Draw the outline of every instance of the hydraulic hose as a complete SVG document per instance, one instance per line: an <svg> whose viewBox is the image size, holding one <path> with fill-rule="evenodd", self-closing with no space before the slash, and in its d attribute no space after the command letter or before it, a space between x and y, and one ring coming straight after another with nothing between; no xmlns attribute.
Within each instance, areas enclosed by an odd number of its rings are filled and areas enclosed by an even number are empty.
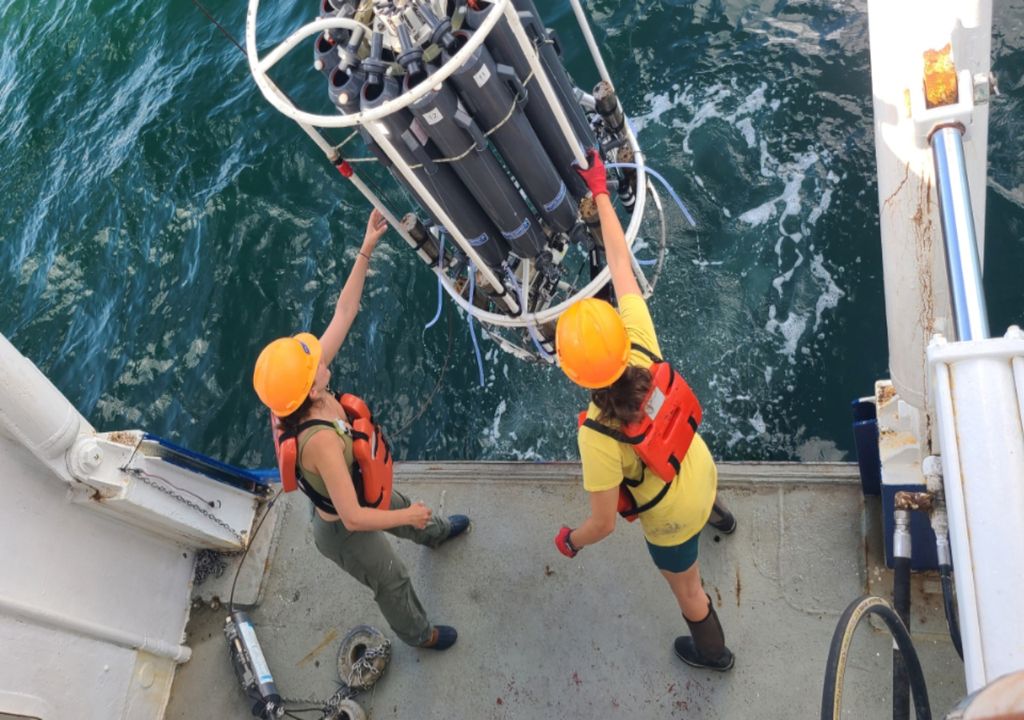
<svg viewBox="0 0 1024 720"><path fill-rule="evenodd" d="M958 655L963 661L963 649L953 589L952 568L951 564L939 564L939 572L943 595L944 611L951 640Z"/></svg>
<svg viewBox="0 0 1024 720"><path fill-rule="evenodd" d="M936 485L936 499L930 521L936 540L937 559L943 595L943 603L946 620L951 640L958 655L963 660L962 642L954 594L952 559L948 533L948 518L942 489L940 467L936 461L929 465L935 476L935 483L929 478L929 486Z"/></svg>
<svg viewBox="0 0 1024 720"><path fill-rule="evenodd" d="M894 515L893 560L893 606L904 626L909 627L911 602L910 589L911 562L912 552L910 528L910 511L905 509L895 509ZM902 651L897 646L892 649L892 714L893 720L908 720L910 711L910 699L906 667Z"/></svg>
<svg viewBox="0 0 1024 720"><path fill-rule="evenodd" d="M604 165L608 169L624 168L626 169L642 169L661 183L680 209L686 219L693 228L697 226L692 216L675 190L661 174L648 166L641 166L635 163L622 163L615 162Z"/></svg>
<svg viewBox="0 0 1024 720"><path fill-rule="evenodd" d="M648 166L644 165L642 169L660 182L665 188L680 209L684 216L691 226L696 227L695 222L682 200L674 189L662 175ZM621 168L626 169L640 169L639 165L635 163L618 162L606 163L606 168L611 169ZM639 265L644 266L650 266L657 264L657 259L643 260L637 259L634 254L634 258ZM632 254L632 247L629 252Z"/></svg>
<svg viewBox="0 0 1024 720"><path fill-rule="evenodd" d="M440 234L438 258L438 277L437 286L438 300L436 313L434 317L424 328L425 330L430 328L439 320L442 311L443 289L443 285L440 274L440 270L443 266L444 258L444 252L445 234L442 230Z"/></svg>
<svg viewBox="0 0 1024 720"><path fill-rule="evenodd" d="M527 324L528 333L538 352L543 358L549 362L553 360L553 356L544 349L539 340L535 327L531 324ZM513 273L509 271L508 276L516 290L519 298L521 308L526 312L527 302L525 283L526 278L524 278L524 283L520 284L516 279Z"/></svg>
<svg viewBox="0 0 1024 720"><path fill-rule="evenodd" d="M472 314L467 313L469 328L479 372L479 381L481 388L485 385L483 364L474 324L474 318ZM471 261L468 268L470 288L469 295L469 303L471 307L474 301L475 285L475 279L476 269Z"/></svg>
<svg viewBox="0 0 1024 720"><path fill-rule="evenodd" d="M864 596L851 603L840 617L831 642L826 667L822 697L820 720L840 720L843 682L848 655L856 627L865 616L874 614L883 620L904 656L913 697L917 720L931 720L931 713L926 684L919 660L908 631L892 606L883 598L875 596Z"/></svg>

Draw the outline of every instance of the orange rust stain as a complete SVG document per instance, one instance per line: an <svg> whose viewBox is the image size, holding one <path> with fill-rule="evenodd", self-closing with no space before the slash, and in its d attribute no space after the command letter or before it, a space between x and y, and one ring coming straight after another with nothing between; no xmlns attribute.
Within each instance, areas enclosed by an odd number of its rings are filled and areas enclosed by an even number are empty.
<svg viewBox="0 0 1024 720"><path fill-rule="evenodd" d="M904 168L904 176L897 187L886 199L882 205L887 206L892 202L902 189L906 183L909 177L909 172L910 166L908 162Z"/></svg>
<svg viewBox="0 0 1024 720"><path fill-rule="evenodd" d="M880 405L884 405L894 399L896 395L895 387L892 385L884 385L878 390L877 403Z"/></svg>
<svg viewBox="0 0 1024 720"><path fill-rule="evenodd" d="M924 87L926 107L931 108L956 104L958 100L958 86L955 66L953 61L951 44L947 43L944 47L938 50L926 50L923 55L924 65Z"/></svg>
<svg viewBox="0 0 1024 720"><path fill-rule="evenodd" d="M302 667L310 662L330 644L337 639L337 629L331 628L325 635L319 644L315 647L305 656L297 662L297 667Z"/></svg>

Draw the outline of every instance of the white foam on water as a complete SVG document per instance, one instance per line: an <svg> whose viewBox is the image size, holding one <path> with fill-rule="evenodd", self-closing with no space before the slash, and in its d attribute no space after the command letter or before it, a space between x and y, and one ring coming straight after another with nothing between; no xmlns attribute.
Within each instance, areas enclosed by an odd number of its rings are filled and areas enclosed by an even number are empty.
<svg viewBox="0 0 1024 720"><path fill-rule="evenodd" d="M209 342L200 338L194 338L182 360L187 368L192 368L196 367L201 359L209 349Z"/></svg>
<svg viewBox="0 0 1024 720"><path fill-rule="evenodd" d="M832 275L825 267L824 257L820 252L811 257L810 268L812 276L819 280L826 288L817 299L815 310L815 319L814 330L817 330L821 322L823 313L827 310L837 307L839 300L846 294L836 283Z"/></svg>
<svg viewBox="0 0 1024 720"><path fill-rule="evenodd" d="M491 426L482 433L482 443L484 447L490 446L495 447L499 445L501 434L499 427L502 417L507 409L506 399L502 399L499 403L494 412L494 417Z"/></svg>
<svg viewBox="0 0 1024 720"><path fill-rule="evenodd" d="M780 335L783 340L782 354L786 356L792 365L795 361L795 355L801 337L806 329L808 321L807 315L797 312L792 312L783 320L777 320L777 307L773 304L769 309L769 317L764 329L770 333Z"/></svg>
<svg viewBox="0 0 1024 720"><path fill-rule="evenodd" d="M788 108L779 88L760 82L753 87L741 85L737 78L727 78L703 87L693 82L644 96L647 112L633 120L637 129L654 126L672 129L672 146L690 154L693 134L709 124L726 124L737 132L729 144L751 151L753 166L742 170L764 180L757 183L772 195L766 199L763 190L749 207L736 207L733 197L714 198L707 182L695 174L691 181L712 199L724 219L737 218L755 250L758 243L774 250L778 273L770 280L772 300L762 331L775 340L759 341L761 366L753 371L763 375L764 385L752 391L750 373L738 372L736 363L727 373L716 372L709 383L718 400L716 426L727 429L726 446L749 442L759 446L776 444L789 450L806 441L805 453L831 456L838 450L818 447L801 432L796 436L788 424L775 416L774 404L793 391L796 367L815 363L814 341L827 317L845 295L836 270L827 260L827 240L816 232L817 223L827 214L840 179L830 168L832 157L828 151L812 144L794 149L786 138L769 136L772 116ZM802 44L809 36L796 25L782 24L772 30L780 35L777 42ZM703 268L724 262L690 259L694 266ZM786 358L786 362L771 361L772 357Z"/></svg>
<svg viewBox="0 0 1024 720"><path fill-rule="evenodd" d="M678 90L678 86L673 86L673 89L662 93L649 93L644 96L643 101L650 109L647 113L629 118L635 133L639 134L647 125L659 123L661 116L677 107L678 100L673 100L670 95L674 90Z"/></svg>
<svg viewBox="0 0 1024 720"><path fill-rule="evenodd" d="M749 147L753 148L756 143L756 135L751 118L745 118L736 123L736 127L741 131Z"/></svg>
<svg viewBox="0 0 1024 720"><path fill-rule="evenodd" d="M783 295L783 285L791 280L797 268L803 264L804 256L796 249L797 259L791 268L773 279L772 284L777 291L780 297ZM781 256L780 251L781 243L776 245L776 250L781 263Z"/></svg>
<svg viewBox="0 0 1024 720"><path fill-rule="evenodd" d="M801 443L795 448L794 452L800 462L833 462L845 460L846 453L839 449L834 441L812 436Z"/></svg>
<svg viewBox="0 0 1024 720"><path fill-rule="evenodd" d="M765 224L774 216L776 210L774 199L764 203L756 208L746 211L739 216L739 220L751 226L757 226Z"/></svg>
<svg viewBox="0 0 1024 720"><path fill-rule="evenodd" d="M767 427L760 411L757 411L754 416L748 419L749 423L758 434L762 434L766 432Z"/></svg>

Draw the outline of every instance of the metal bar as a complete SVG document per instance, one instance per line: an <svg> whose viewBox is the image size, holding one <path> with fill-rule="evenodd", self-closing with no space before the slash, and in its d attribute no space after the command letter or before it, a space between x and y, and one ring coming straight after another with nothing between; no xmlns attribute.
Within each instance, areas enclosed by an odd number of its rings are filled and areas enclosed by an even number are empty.
<svg viewBox="0 0 1024 720"><path fill-rule="evenodd" d="M338 151L316 128L300 120L295 120L296 124L303 130L324 153L329 161L334 163L338 156ZM290 99L284 94L272 80L268 77L266 80L269 91L273 93L283 101L290 103Z"/></svg>
<svg viewBox="0 0 1024 720"><path fill-rule="evenodd" d="M510 27L530 65L531 69L556 120L579 165L584 168L588 165L580 140L576 135L562 105L544 68L537 50L528 38L517 13L512 5L507 4L504 12ZM498 12L493 9L485 20L489 20ZM480 27L483 31L486 22Z"/></svg>
<svg viewBox="0 0 1024 720"><path fill-rule="evenodd" d="M383 203L373 190L353 171L352 175L347 178L384 217L388 223L415 251L420 258L429 265L433 261L423 248L416 249L417 241L406 231L398 220ZM440 268L443 263L443 258L439 258L437 271L440 272Z"/></svg>
<svg viewBox="0 0 1024 720"><path fill-rule="evenodd" d="M582 33L589 49L593 60L602 79L606 82L614 89L614 84L611 79L610 75L602 57L600 50L579 0L569 0Z"/></svg>
<svg viewBox="0 0 1024 720"><path fill-rule="evenodd" d="M963 147L962 131L955 127L941 127L932 134L931 140L936 176L936 186L944 243L948 278L953 307L954 320L958 340L965 341L983 339L990 337L981 269Z"/></svg>

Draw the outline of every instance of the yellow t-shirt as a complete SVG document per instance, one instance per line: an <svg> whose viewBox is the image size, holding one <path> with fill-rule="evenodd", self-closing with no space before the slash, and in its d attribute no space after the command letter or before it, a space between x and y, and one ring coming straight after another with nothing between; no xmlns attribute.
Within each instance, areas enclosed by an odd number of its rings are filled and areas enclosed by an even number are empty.
<svg viewBox="0 0 1024 720"><path fill-rule="evenodd" d="M717 470L709 449L697 433L681 464L679 473L658 505L638 515L646 538L652 545L673 546L689 540L701 530L710 515L717 488ZM578 443L582 464L584 486L587 491L594 492L617 488L625 476L634 479L639 477L642 465L633 448L597 431L580 426L578 433ZM619 298L619 311L631 342L643 346L659 357L661 353L650 314L643 298L635 293ZM656 497L664 486L664 480L649 470L645 470L643 484L630 490L639 506ZM653 362L645 355L633 349L630 356L630 365L649 367ZM596 420L601 412L592 401L588 407L587 418Z"/></svg>

